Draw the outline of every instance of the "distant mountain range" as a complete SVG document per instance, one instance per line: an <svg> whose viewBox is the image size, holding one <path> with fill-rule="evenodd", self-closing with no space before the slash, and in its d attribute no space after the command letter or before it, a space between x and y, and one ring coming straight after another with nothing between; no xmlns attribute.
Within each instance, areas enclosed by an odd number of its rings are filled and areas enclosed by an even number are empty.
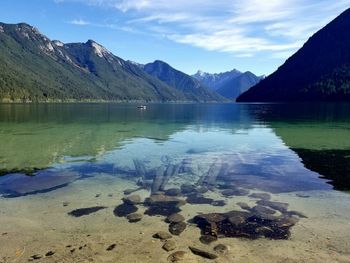
<svg viewBox="0 0 350 263"><path fill-rule="evenodd" d="M171 82L162 80L149 74L138 64L124 60L114 55L105 48L92 40L82 43L63 44L59 41L52 41L42 34L35 28L25 23L15 24L8 24L0 23L0 101L6 102L65 101L175 101L218 102L226 101L223 97L196 83L191 77L180 72L175 75L185 81L180 85L181 81ZM176 71L169 66L168 72Z"/></svg>
<svg viewBox="0 0 350 263"><path fill-rule="evenodd" d="M185 94L187 98L196 101L200 98L206 101L221 101L225 100L224 98L215 92L206 87L202 84L196 79L184 73L173 68L166 63L162 61L156 60L155 62L144 65L143 68L147 73L159 79L167 84L172 87L174 87Z"/></svg>
<svg viewBox="0 0 350 263"><path fill-rule="evenodd" d="M322 29L316 33L305 43L303 47L285 62L278 70L244 93L236 100L240 102L264 102L303 101L350 101L350 9L348 9Z"/></svg>
<svg viewBox="0 0 350 263"><path fill-rule="evenodd" d="M260 82L261 79L263 79L263 76L259 77L248 71L243 73L235 69L234 70L222 73L215 73L213 74L200 71L193 75L192 76L199 81L204 85L210 88L218 93L223 96L231 100L235 100L237 97L250 88Z"/></svg>

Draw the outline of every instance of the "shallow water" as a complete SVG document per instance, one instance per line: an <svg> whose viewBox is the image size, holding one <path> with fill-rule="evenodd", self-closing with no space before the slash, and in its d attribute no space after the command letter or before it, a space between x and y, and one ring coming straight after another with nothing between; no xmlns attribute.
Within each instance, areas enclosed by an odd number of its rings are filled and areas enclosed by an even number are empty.
<svg viewBox="0 0 350 263"><path fill-rule="evenodd" d="M97 104L14 105L2 104L0 109L0 262L25 262L29 260L53 262L167 262L171 252L182 250L187 253L183 262L205 262L210 261L192 253L187 246L194 246L219 255L215 262L284 262L350 262L350 194L350 104L269 104L149 105L147 110L139 110L135 105ZM168 231L169 224L164 218L176 212L185 217L186 229L179 235L173 235L177 248L169 253L162 249L162 242L152 237L155 232L162 230ZM126 189L132 189L134 194L142 199L133 206L123 204ZM143 216L140 221L131 224L126 217L135 210ZM199 242L201 235L210 235L217 240L208 245ZM212 249L220 243L230 248L225 254L219 254ZM200 216L212 214L223 219L216 221L201 221ZM174 197L165 191L172 188L181 193ZM270 202L263 199L253 193L266 193ZM243 221L235 226L232 218ZM249 207L242 209L242 201ZM281 202L286 208L278 207Z"/></svg>

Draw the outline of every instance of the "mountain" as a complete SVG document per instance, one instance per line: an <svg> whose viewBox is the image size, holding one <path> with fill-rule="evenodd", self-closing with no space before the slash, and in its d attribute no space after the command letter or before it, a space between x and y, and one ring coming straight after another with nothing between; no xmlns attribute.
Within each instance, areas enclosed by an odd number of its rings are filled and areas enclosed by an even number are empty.
<svg viewBox="0 0 350 263"><path fill-rule="evenodd" d="M315 34L305 43L303 47L292 56L275 72L250 89L239 97L237 101L244 102L261 101L265 102L300 101L350 101L350 9L348 9L339 16Z"/></svg>
<svg viewBox="0 0 350 263"><path fill-rule="evenodd" d="M216 90L220 89L226 83L236 78L242 74L243 73L235 69L231 70L233 71L230 71L222 73L213 73L215 74L204 72L198 69L198 72L191 76L198 80L204 85L211 88L211 89Z"/></svg>
<svg viewBox="0 0 350 263"><path fill-rule="evenodd" d="M193 77L200 81L204 85L214 90L221 95L231 100L235 100L239 95L246 91L251 87L258 83L263 77L259 77L248 71L243 73L235 69L234 70L222 73L215 73L213 74L200 71L193 75Z"/></svg>
<svg viewBox="0 0 350 263"><path fill-rule="evenodd" d="M164 82L170 86L175 88L185 94L188 99L194 101L202 101L206 102L217 101L225 101L225 99L215 92L204 86L199 81L192 77L182 72L175 69L166 63L162 61L157 60L152 63L149 63L143 66L144 71L153 76L159 79Z"/></svg>
<svg viewBox="0 0 350 263"><path fill-rule="evenodd" d="M0 102L35 102L66 101L190 101L192 97L179 90L174 88L145 72L140 66L115 56L105 48L94 41L90 40L85 43L77 43L65 44L57 40L52 41L42 34L35 28L25 23L15 24L8 24L0 23ZM195 100L205 101L207 96L201 98L199 93ZM217 96L217 100L222 99Z"/></svg>

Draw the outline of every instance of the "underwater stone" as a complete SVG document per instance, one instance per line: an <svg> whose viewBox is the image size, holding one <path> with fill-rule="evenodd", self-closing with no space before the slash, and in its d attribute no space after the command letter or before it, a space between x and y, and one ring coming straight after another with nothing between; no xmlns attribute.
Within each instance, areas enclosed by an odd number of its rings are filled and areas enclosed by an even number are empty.
<svg viewBox="0 0 350 263"><path fill-rule="evenodd" d="M126 204L133 205L141 203L141 197L138 195L131 195L129 196L125 197L121 200Z"/></svg>
<svg viewBox="0 0 350 263"><path fill-rule="evenodd" d="M162 247L165 250L169 252L170 251L175 250L176 246L176 242L173 240L167 240Z"/></svg>
<svg viewBox="0 0 350 263"><path fill-rule="evenodd" d="M142 214L136 213L132 213L128 215L127 214L127 218L130 223L134 223L140 221L142 218Z"/></svg>
<svg viewBox="0 0 350 263"><path fill-rule="evenodd" d="M178 223L183 221L186 219L180 214L176 214L178 213L174 214L173 214L169 216L166 218L166 222L173 223Z"/></svg>
<svg viewBox="0 0 350 263"><path fill-rule="evenodd" d="M165 195L170 196L179 196L181 194L181 190L178 188L169 188L171 189L167 189L165 192Z"/></svg>
<svg viewBox="0 0 350 263"><path fill-rule="evenodd" d="M186 224L185 222L180 222L176 223L170 223L169 228L169 232L174 235L179 235L185 230L187 225Z"/></svg>
<svg viewBox="0 0 350 263"><path fill-rule="evenodd" d="M220 254L226 254L228 251L228 247L226 245L222 244L219 244L217 245L213 248L215 252L219 253Z"/></svg>
<svg viewBox="0 0 350 263"><path fill-rule="evenodd" d="M111 244L111 245L107 247L106 251L111 251L118 245L114 244Z"/></svg>
<svg viewBox="0 0 350 263"><path fill-rule="evenodd" d="M252 193L254 194L250 194L249 197L263 200L269 200L271 199L271 195L267 193Z"/></svg>
<svg viewBox="0 0 350 263"><path fill-rule="evenodd" d="M196 187L194 185L188 184L185 184L181 185L181 191L183 194L187 194L191 193L196 192Z"/></svg>
<svg viewBox="0 0 350 263"><path fill-rule="evenodd" d="M134 213L139 209L136 206L123 203L124 204L122 204L118 206L114 209L114 214L119 217L125 217L130 214L133 213Z"/></svg>
<svg viewBox="0 0 350 263"><path fill-rule="evenodd" d="M288 208L288 204L286 203L279 202L273 201L264 200L260 200L256 203L263 206L266 206L281 212L282 213L286 212Z"/></svg>
<svg viewBox="0 0 350 263"><path fill-rule="evenodd" d="M246 203L242 202L238 202L236 203L241 209L246 210L250 210L251 209L249 205Z"/></svg>
<svg viewBox="0 0 350 263"><path fill-rule="evenodd" d="M204 258L211 259L216 259L218 256L215 254L210 252L203 249L200 249L195 247L189 246L189 248L193 254L200 256Z"/></svg>
<svg viewBox="0 0 350 263"><path fill-rule="evenodd" d="M201 186L203 187L199 187L198 189L195 190L199 193L203 193L202 194L207 192L210 190L205 186Z"/></svg>
<svg viewBox="0 0 350 263"><path fill-rule="evenodd" d="M166 259L170 262L174 262L172 263L183 261L183 263L186 259L188 253L184 251L177 251L173 253Z"/></svg>
<svg viewBox="0 0 350 263"><path fill-rule="evenodd" d="M221 207L226 205L226 204L225 200L214 200L211 204L211 205L216 206L220 206Z"/></svg>
<svg viewBox="0 0 350 263"><path fill-rule="evenodd" d="M94 207L83 208L72 210L72 211L68 213L68 215L76 217L79 217L91 214L103 209L107 208L103 206L96 206Z"/></svg>
<svg viewBox="0 0 350 263"><path fill-rule="evenodd" d="M256 213L261 214L275 214L276 212L276 211L267 207L259 205L255 206L254 206L251 210Z"/></svg>
<svg viewBox="0 0 350 263"><path fill-rule="evenodd" d="M186 198L187 203L192 204L212 204L214 200L213 199L204 197L202 194L196 193L192 193L188 195L187 200Z"/></svg>
<svg viewBox="0 0 350 263"><path fill-rule="evenodd" d="M49 251L44 255L47 257L53 256L55 253L54 251Z"/></svg>
<svg viewBox="0 0 350 263"><path fill-rule="evenodd" d="M216 236L208 235L202 235L199 240L200 240L201 243L205 244L209 244L217 240L217 237Z"/></svg>
<svg viewBox="0 0 350 263"><path fill-rule="evenodd" d="M245 189L239 188L235 188L237 189L227 189L222 191L221 194L225 196L244 196L249 194L249 191Z"/></svg>
<svg viewBox="0 0 350 263"><path fill-rule="evenodd" d="M156 233L152 236L155 238L159 238L158 239L164 240L172 238L172 235L169 233L164 231L160 231Z"/></svg>

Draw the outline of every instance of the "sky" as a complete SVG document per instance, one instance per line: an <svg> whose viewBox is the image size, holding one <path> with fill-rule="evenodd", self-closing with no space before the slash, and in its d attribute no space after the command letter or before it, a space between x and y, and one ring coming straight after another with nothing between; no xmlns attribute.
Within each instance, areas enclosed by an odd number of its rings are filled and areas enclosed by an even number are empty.
<svg viewBox="0 0 350 263"><path fill-rule="evenodd" d="M320 29L350 6L350 0L272 0L266 1L256 0L118 0L1 0L0 21L6 23L14 23L25 22L33 25L52 40L60 40L66 43L75 42L86 42L89 38L101 44L121 58L144 64L159 59L188 74L193 74L199 69L206 72L215 73L237 69L241 71L250 71L258 75L267 75L273 72L291 55L301 47L313 33Z"/></svg>

